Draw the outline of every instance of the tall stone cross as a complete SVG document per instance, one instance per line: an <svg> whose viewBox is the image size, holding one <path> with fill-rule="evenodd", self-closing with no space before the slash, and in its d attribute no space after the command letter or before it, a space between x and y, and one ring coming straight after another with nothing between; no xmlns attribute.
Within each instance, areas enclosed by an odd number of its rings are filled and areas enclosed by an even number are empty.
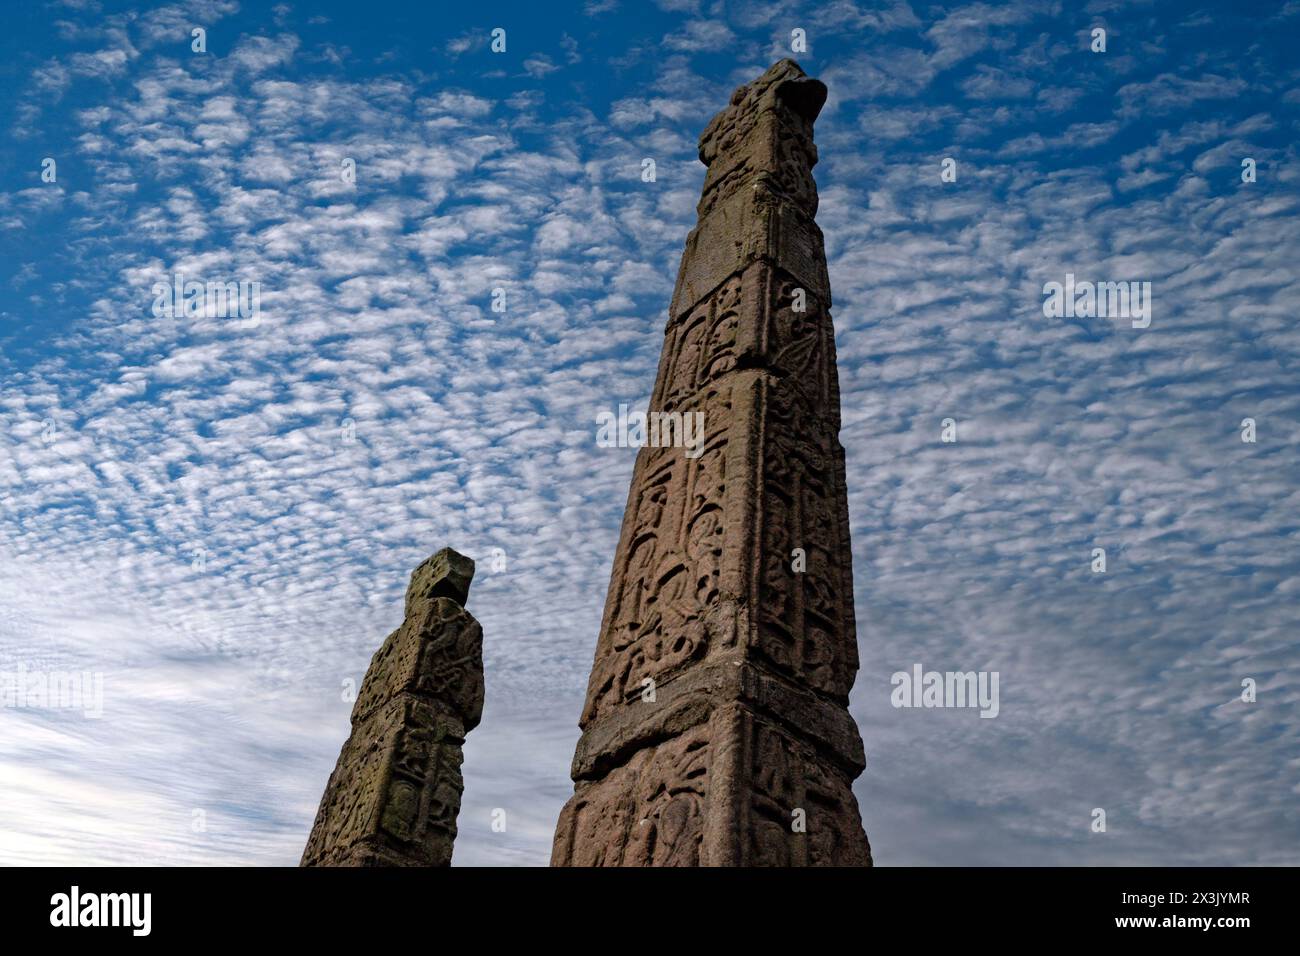
<svg viewBox="0 0 1300 956"><path fill-rule="evenodd" d="M461 771L464 736L480 722L484 699L481 625L464 609L475 562L446 547L421 564L413 573L406 595L404 621L373 656L350 716L353 727L329 779L300 866L449 866L463 787Z"/></svg>
<svg viewBox="0 0 1300 956"><path fill-rule="evenodd" d="M696 227L687 239L669 316L650 412L704 414L704 451L692 459L681 447L645 447L638 453L572 766L575 792L562 811L553 844L552 865L870 865L871 853L851 784L866 766L862 740L846 706L858 666L848 516L829 285L812 169L818 158L811 133L827 89L787 58L735 93L701 136L699 156L708 168Z"/></svg>

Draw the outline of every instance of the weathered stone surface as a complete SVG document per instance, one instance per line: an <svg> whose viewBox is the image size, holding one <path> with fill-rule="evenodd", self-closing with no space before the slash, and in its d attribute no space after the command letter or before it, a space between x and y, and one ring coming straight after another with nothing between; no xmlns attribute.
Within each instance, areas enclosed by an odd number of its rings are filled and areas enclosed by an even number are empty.
<svg viewBox="0 0 1300 956"><path fill-rule="evenodd" d="M480 722L484 700L481 626L463 607L474 571L474 562L447 547L423 563L413 572L406 596L404 621L374 655L352 710L352 730L327 785L302 859L301 866L450 865L463 784L460 771L464 736Z"/></svg>
<svg viewBox="0 0 1300 956"><path fill-rule="evenodd" d="M785 59L739 91L701 136L700 158L709 167L699 208L700 222L687 239L650 410L705 413L704 452L692 460L678 447L643 448L637 458L572 768L576 791L559 818L552 865L870 865L870 850L851 785L866 765L862 742L846 704L858 667L844 461L830 298L812 169L818 159L811 132L827 90ZM807 565L796 571L795 553L803 553Z"/></svg>
<svg viewBox="0 0 1300 956"><path fill-rule="evenodd" d="M406 596L405 612L409 617L414 603L438 597L446 597L463 606L467 600L469 587L474 573L474 561L448 548L444 548L427 559L413 572Z"/></svg>

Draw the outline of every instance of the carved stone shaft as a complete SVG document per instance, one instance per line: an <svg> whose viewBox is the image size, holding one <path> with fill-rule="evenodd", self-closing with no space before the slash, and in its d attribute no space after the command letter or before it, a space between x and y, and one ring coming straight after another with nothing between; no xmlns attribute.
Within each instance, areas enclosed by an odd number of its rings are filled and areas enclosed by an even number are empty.
<svg viewBox="0 0 1300 956"><path fill-rule="evenodd" d="M300 866L449 866L463 787L460 771L465 734L479 724L484 700L481 626L463 607L474 571L474 561L446 547L421 564L412 575L406 596L404 621L374 655L351 713L352 729L329 779Z"/></svg>
<svg viewBox="0 0 1300 956"><path fill-rule="evenodd" d="M638 453L572 768L576 791L561 813L553 846L552 865L869 865L872 857L851 784L865 767L864 745L846 706L858 666L848 515L829 286L812 169L818 159L811 132L827 88L784 59L734 94L700 139L700 158L708 167L697 224L685 243L650 411L704 414L704 451L694 459L677 447L645 447Z"/></svg>

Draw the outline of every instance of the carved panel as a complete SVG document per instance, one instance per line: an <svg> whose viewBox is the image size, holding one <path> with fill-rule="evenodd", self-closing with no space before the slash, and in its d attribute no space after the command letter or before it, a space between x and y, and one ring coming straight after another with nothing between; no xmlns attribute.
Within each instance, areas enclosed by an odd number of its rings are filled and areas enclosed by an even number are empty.
<svg viewBox="0 0 1300 956"><path fill-rule="evenodd" d="M474 729L481 717L484 693L482 670L482 627L465 609L448 597L413 602L409 615L398 630L392 633L373 657L353 709L354 721L402 692L418 693L442 701L463 717L468 729Z"/></svg>
<svg viewBox="0 0 1300 956"><path fill-rule="evenodd" d="M567 836L563 843L557 842L555 863L580 866L699 866L708 791L710 750L708 725L701 725L657 747L641 750L627 763L574 796L563 811L559 831Z"/></svg>
<svg viewBox="0 0 1300 956"><path fill-rule="evenodd" d="M816 215L818 200L812 169L817 161L817 150L811 141L797 135L798 120L783 111L765 114L746 131L734 130L735 148L725 158L719 157L709 168L702 197L697 207L700 220L704 219L741 189L759 181L808 216Z"/></svg>
<svg viewBox="0 0 1300 956"><path fill-rule="evenodd" d="M754 717L747 721L750 738L750 769L752 774L750 866L791 866L868 865L872 859L849 780L819 757L813 747L766 720Z"/></svg>
<svg viewBox="0 0 1300 956"><path fill-rule="evenodd" d="M304 864L335 865L342 862L360 843L371 842L399 851L408 861L433 865L449 860L463 785L460 772L464 725L429 705L404 695L372 713L355 728L342 752L304 856Z"/></svg>
<svg viewBox="0 0 1300 956"><path fill-rule="evenodd" d="M766 390L765 433L763 460L762 568L756 649L770 664L807 687L846 701L856 673L856 654L848 655L846 644L856 640L852 630L850 574L851 549L838 515L847 511L847 499L838 465L839 443L818 424L799 391L785 379L773 381ZM803 550L803 570L796 570L794 549Z"/></svg>
<svg viewBox="0 0 1300 956"><path fill-rule="evenodd" d="M627 516L632 530L625 530L626 550L617 556L606 617L582 721L583 725L642 693L647 677L658 684L707 655L716 635L707 614L719 599L727 505L727 459L732 390L726 385L699 394L705 425L702 451L697 459L688 458L684 448L645 448L640 452Z"/></svg>
<svg viewBox="0 0 1300 956"><path fill-rule="evenodd" d="M822 232L812 218L781 198L768 177L761 177L722 201L688 236L669 313L675 319L693 309L726 280L752 263L763 261L791 275L797 283L824 302L831 303Z"/></svg>
<svg viewBox="0 0 1300 956"><path fill-rule="evenodd" d="M829 313L814 291L802 287L794 277L762 263L755 263L729 277L691 311L669 323L664 346L664 358L651 409L674 412L694 408L699 392L739 368L768 368L787 377L819 414L821 426L838 432L839 422L834 366L834 335Z"/></svg>

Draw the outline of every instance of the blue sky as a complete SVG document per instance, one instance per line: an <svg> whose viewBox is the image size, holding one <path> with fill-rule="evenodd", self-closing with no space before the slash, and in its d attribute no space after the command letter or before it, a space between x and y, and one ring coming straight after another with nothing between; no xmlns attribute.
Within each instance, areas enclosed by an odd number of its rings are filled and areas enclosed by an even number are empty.
<svg viewBox="0 0 1300 956"><path fill-rule="evenodd" d="M1300 4L1010 3L268 4L204 0L159 5L69 1L7 5L0 34L4 137L0 137L0 668L102 673L103 717L57 708L0 709L0 862L295 864L348 724L343 692L399 618L407 575L447 543L481 560L468 605L484 625L488 707L468 744L457 864L543 865L561 803L635 451L596 445L597 414L649 399L675 270L703 180L695 140L734 88L787 54L793 28L809 37L799 62L830 89L818 126L820 210L835 301L862 668L851 699L869 758L855 789L879 864L1227 864L1300 862L1300 698L1294 673L1300 612L1298 399ZM889 675L913 666L1000 672L1000 714L891 708ZM1094 281L1151 281L1151 328L1106 319L1044 318L1042 286L1069 273ZM154 316L151 287L175 273L260 283L260 322ZM1091 572L1092 548L1107 548L1107 573ZM957 182L940 182L942 158L957 159ZM1107 29L1107 52L1090 51L1092 28ZM942 419L957 421L959 441L940 442ZM1090 832L1095 807L1107 810L1107 833ZM206 28L207 52L190 50L194 26ZM507 312L490 310L492 288L506 289ZM1243 678L1258 682L1255 703L1239 700ZM506 29L506 52L488 49L495 27Z"/></svg>

